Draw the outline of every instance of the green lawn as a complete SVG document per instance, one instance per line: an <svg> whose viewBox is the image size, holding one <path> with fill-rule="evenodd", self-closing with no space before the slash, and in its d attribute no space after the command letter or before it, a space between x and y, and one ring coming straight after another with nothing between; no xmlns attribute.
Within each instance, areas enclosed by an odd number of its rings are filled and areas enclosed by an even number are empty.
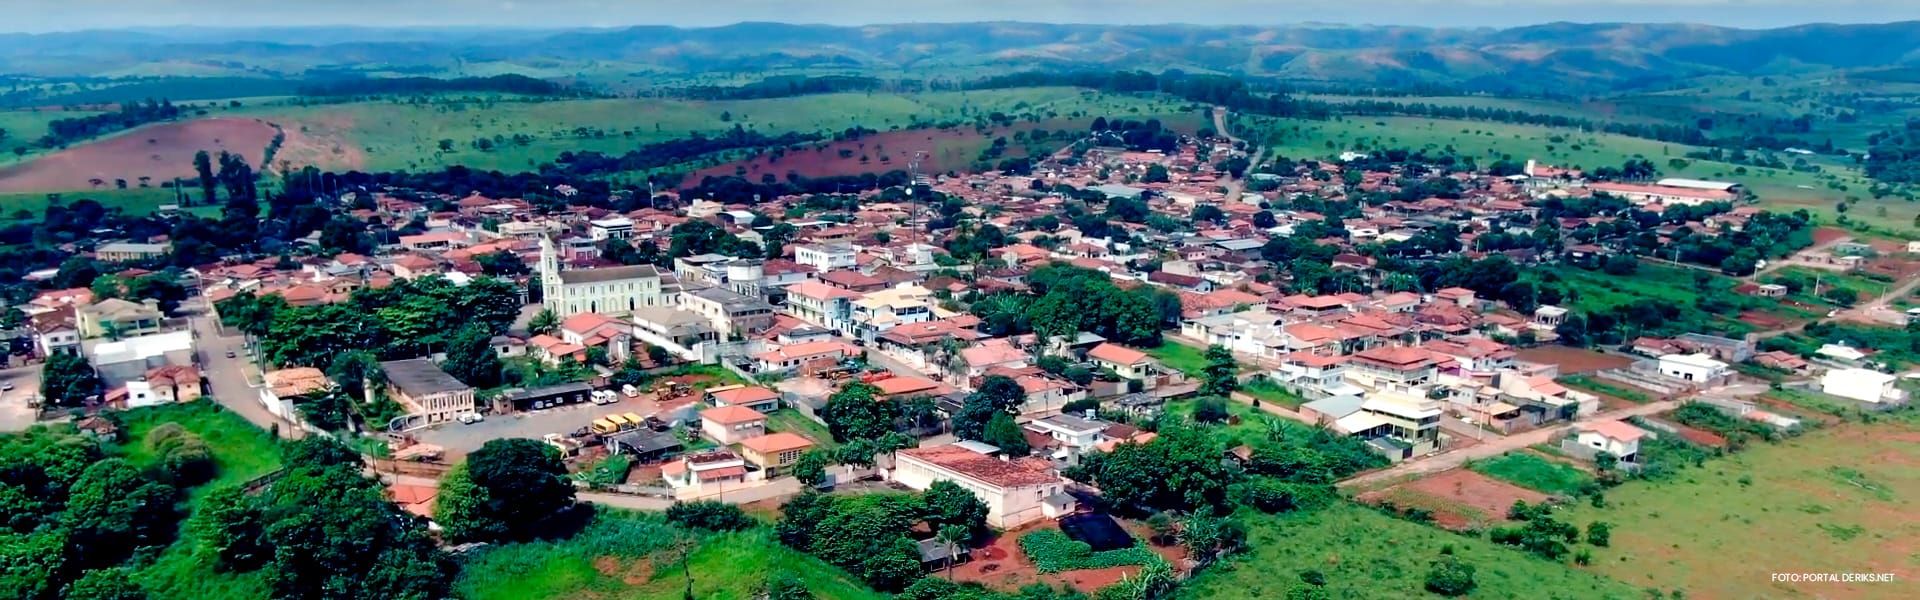
<svg viewBox="0 0 1920 600"><path fill-rule="evenodd" d="M1650 403L1653 399L1648 392L1629 386L1617 384L1595 378L1585 374L1563 376L1555 381L1569 387L1592 393L1610 396L1640 404Z"/></svg>
<svg viewBox="0 0 1920 600"><path fill-rule="evenodd" d="M1473 471L1523 487L1550 494L1571 495L1579 493L1593 482L1593 478L1585 472L1566 464L1549 460L1528 452L1512 452L1492 459L1470 463L1470 467Z"/></svg>
<svg viewBox="0 0 1920 600"><path fill-rule="evenodd" d="M214 480L189 492L188 510L195 510L194 501L215 486L241 483L280 468L280 456L276 441L270 435L239 416L206 399L188 403L131 410L123 413L127 443L122 447L126 457L135 464L150 464L154 457L141 442L147 432L164 423L177 423L204 439L213 452L219 470ZM237 574L216 572L192 550L194 541L182 526L181 537L158 556L153 563L140 569L136 577L155 600L264 599L270 594L265 571Z"/></svg>
<svg viewBox="0 0 1920 600"><path fill-rule="evenodd" d="M42 153L35 142L48 134L48 123L54 120L88 116L100 113L91 111L78 111L23 109L0 111L0 131L5 132L0 137L0 166L22 161ZM16 147L29 149L24 155L16 153Z"/></svg>
<svg viewBox="0 0 1920 600"><path fill-rule="evenodd" d="M1165 341L1157 348L1144 349L1145 353L1157 360L1164 366L1185 373L1190 377L1202 377L1207 363L1205 357L1205 350L1170 341Z"/></svg>
<svg viewBox="0 0 1920 600"><path fill-rule="evenodd" d="M61 202L68 204L84 199L94 200L108 209L119 209L129 215L139 216L152 213L162 205L178 203L174 190L157 187L145 188L133 187L125 190L115 189L64 192L52 194L39 192L9 193L0 193L0 218L16 218L16 211L29 211L34 219L39 218L56 196ZM217 216L218 206L204 207L189 207L187 211Z"/></svg>
<svg viewBox="0 0 1920 600"><path fill-rule="evenodd" d="M1795 300L1817 306L1830 305L1828 301L1819 294L1834 287L1850 289L1865 298L1877 297L1896 287L1899 283L1876 280L1862 273L1820 269L1797 266L1787 266L1771 272L1762 278L1770 283L1783 278L1799 280L1805 282L1805 287L1789 297ZM1819 290L1813 289L1816 282Z"/></svg>
<svg viewBox="0 0 1920 600"><path fill-rule="evenodd" d="M1474 598L1580 598L1641 598L1641 593L1632 586L1532 556L1510 548L1399 519L1347 502L1339 502L1322 510L1273 516L1247 515L1249 551L1210 568L1181 586L1176 597L1184 599L1226 600L1282 598L1302 571L1315 570L1325 575L1330 598L1399 599L1436 597L1423 590L1429 564L1449 546L1457 558L1476 567Z"/></svg>
<svg viewBox="0 0 1920 600"><path fill-rule="evenodd" d="M585 598L632 600L680 600L686 588L681 562L663 560L663 550L678 538L697 541L689 561L695 599L751 600L770 576L781 574L796 577L818 598L826 600L862 600L883 598L838 569L779 544L765 528L726 534L691 533L668 524L658 515L607 510L582 532L566 540L506 544L483 550L467 562L455 586L456 596L469 600L566 600Z"/></svg>
<svg viewBox="0 0 1920 600"><path fill-rule="evenodd" d="M1242 383L1239 389L1240 392L1266 403L1278 404L1293 409L1297 409L1308 400L1283 389L1266 377L1256 377Z"/></svg>
<svg viewBox="0 0 1920 600"><path fill-rule="evenodd" d="M833 439L827 427L809 418L797 410L788 408L775 411L767 415L767 428L769 432L793 432L813 440L820 449L832 450L840 446Z"/></svg>
<svg viewBox="0 0 1920 600"><path fill-rule="evenodd" d="M1571 266L1550 267L1549 271L1570 285L1577 297L1565 307L1588 312L1600 311L1646 298L1657 300L1680 308L1681 320L1669 324L1673 329L1737 335L1752 331L1756 327L1738 319L1735 310L1725 314L1709 313L1696 307L1696 301L1705 293L1757 308L1779 306L1776 302L1734 294L1731 289L1741 282L1716 272L1641 262L1634 274L1622 276L1610 275L1598 270L1591 271ZM1704 288L1696 287L1696 273L1707 273L1709 277Z"/></svg>
<svg viewBox="0 0 1920 600"><path fill-rule="evenodd" d="M1920 426L1891 418L1873 424L1847 423L1774 443L1760 443L1658 482L1634 480L1607 492L1604 509L1581 503L1565 511L1566 519L1581 526L1596 520L1612 524L1611 548L1593 548L1594 560L1589 569L1640 587L1682 588L1693 598L1909 598L1916 557L1910 549L1920 545L1920 513L1911 509L1920 495ZM1811 584L1772 583L1770 572L1837 572L1900 573L1899 583Z"/></svg>

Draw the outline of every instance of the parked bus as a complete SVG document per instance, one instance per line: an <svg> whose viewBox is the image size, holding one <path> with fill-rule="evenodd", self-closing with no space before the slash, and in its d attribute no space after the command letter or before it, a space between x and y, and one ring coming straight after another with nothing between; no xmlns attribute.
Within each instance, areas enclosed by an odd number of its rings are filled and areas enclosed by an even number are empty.
<svg viewBox="0 0 1920 600"><path fill-rule="evenodd" d="M618 430L624 431L636 428L639 424L638 420L629 420L624 415L618 414L607 414L604 419L614 424Z"/></svg>
<svg viewBox="0 0 1920 600"><path fill-rule="evenodd" d="M618 432L621 428L618 424L613 422L608 419L603 418L594 420L591 424L591 429L594 433L604 435L610 434Z"/></svg>

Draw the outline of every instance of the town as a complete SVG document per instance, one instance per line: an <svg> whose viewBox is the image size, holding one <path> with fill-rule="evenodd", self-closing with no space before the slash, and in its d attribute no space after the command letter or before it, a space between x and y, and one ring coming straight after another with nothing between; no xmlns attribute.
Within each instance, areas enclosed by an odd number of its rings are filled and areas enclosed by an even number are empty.
<svg viewBox="0 0 1920 600"><path fill-rule="evenodd" d="M1907 404L1906 349L1861 345L1860 327L1904 326L1920 262L1914 244L1860 240L1751 205L1752 193L1733 183L1656 177L1650 164L1590 173L1518 159L1484 167L1415 152L1344 153L1338 160L1287 160L1212 130L1178 136L1171 150L1145 149L1100 121L1078 142L1010 171L912 174L902 184L854 194L793 194L742 204L663 192L628 210L366 184L331 197L342 217L403 234L361 252L340 251L318 231L291 257L142 269L175 251L164 234L99 243L80 260L26 277L85 284L43 291L22 305L6 391L11 428L50 418L111 439L122 426L115 411L212 401L283 438L332 438L361 453L391 502L454 541L502 539L446 501L450 488L472 488L470 463L503 454L514 439L548 449L574 500L627 509L673 511L692 502L772 510L803 493L850 499L874 489L970 495L980 508L959 530L904 531L905 565L992 588L1038 580L1093 593L1108 585L1163 586L1237 550L1247 532L1208 508L1239 502L1264 511L1304 510L1338 495L1457 531L1500 522L1555 523L1517 508L1598 488L1540 489L1486 464L1613 482L1671 472L1738 439L1792 435L1827 410L1881 412ZM904 589L919 576L823 551L818 556L882 589ZM1164 515L1183 515L1180 531L1219 530L1201 543L1168 544ZM1562 542L1512 542L1553 559L1571 551ZM1073 558L1063 543L1081 543L1094 553Z"/></svg>

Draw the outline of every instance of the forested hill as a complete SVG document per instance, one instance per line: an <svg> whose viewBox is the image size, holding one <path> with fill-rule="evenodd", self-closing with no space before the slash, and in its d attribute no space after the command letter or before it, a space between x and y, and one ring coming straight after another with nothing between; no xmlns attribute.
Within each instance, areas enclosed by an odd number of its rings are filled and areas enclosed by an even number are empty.
<svg viewBox="0 0 1920 600"><path fill-rule="evenodd" d="M1686 24L1560 23L1504 29L1308 26L1128 26L1013 23L902 24L855 27L750 23L708 28L641 27L563 31L505 30L499 32L306 28L291 36L286 30L207 29L0 35L0 72L55 77L97 75L138 65L188 61L231 74L289 76L317 68L436 74L479 63L556 66L617 62L672 71L765 71L781 69L900 70L928 73L971 67L1146 69L1180 69L1312 81L1371 84L1443 84L1475 88L1600 89L1639 86L1704 75L1778 73L1832 68L1855 69L1909 66L1920 46L1920 22L1853 25L1822 24L1752 30Z"/></svg>

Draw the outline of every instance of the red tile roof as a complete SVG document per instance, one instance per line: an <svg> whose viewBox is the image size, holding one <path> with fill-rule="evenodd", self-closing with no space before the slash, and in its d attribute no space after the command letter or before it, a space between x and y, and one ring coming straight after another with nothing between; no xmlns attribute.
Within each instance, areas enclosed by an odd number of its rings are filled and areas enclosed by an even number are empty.
<svg viewBox="0 0 1920 600"><path fill-rule="evenodd" d="M1045 460L1030 458L1004 461L994 457L951 445L937 446L907 449L899 452L900 456L928 463L956 473L964 477L997 487L1006 488L1053 484L1062 481Z"/></svg>

